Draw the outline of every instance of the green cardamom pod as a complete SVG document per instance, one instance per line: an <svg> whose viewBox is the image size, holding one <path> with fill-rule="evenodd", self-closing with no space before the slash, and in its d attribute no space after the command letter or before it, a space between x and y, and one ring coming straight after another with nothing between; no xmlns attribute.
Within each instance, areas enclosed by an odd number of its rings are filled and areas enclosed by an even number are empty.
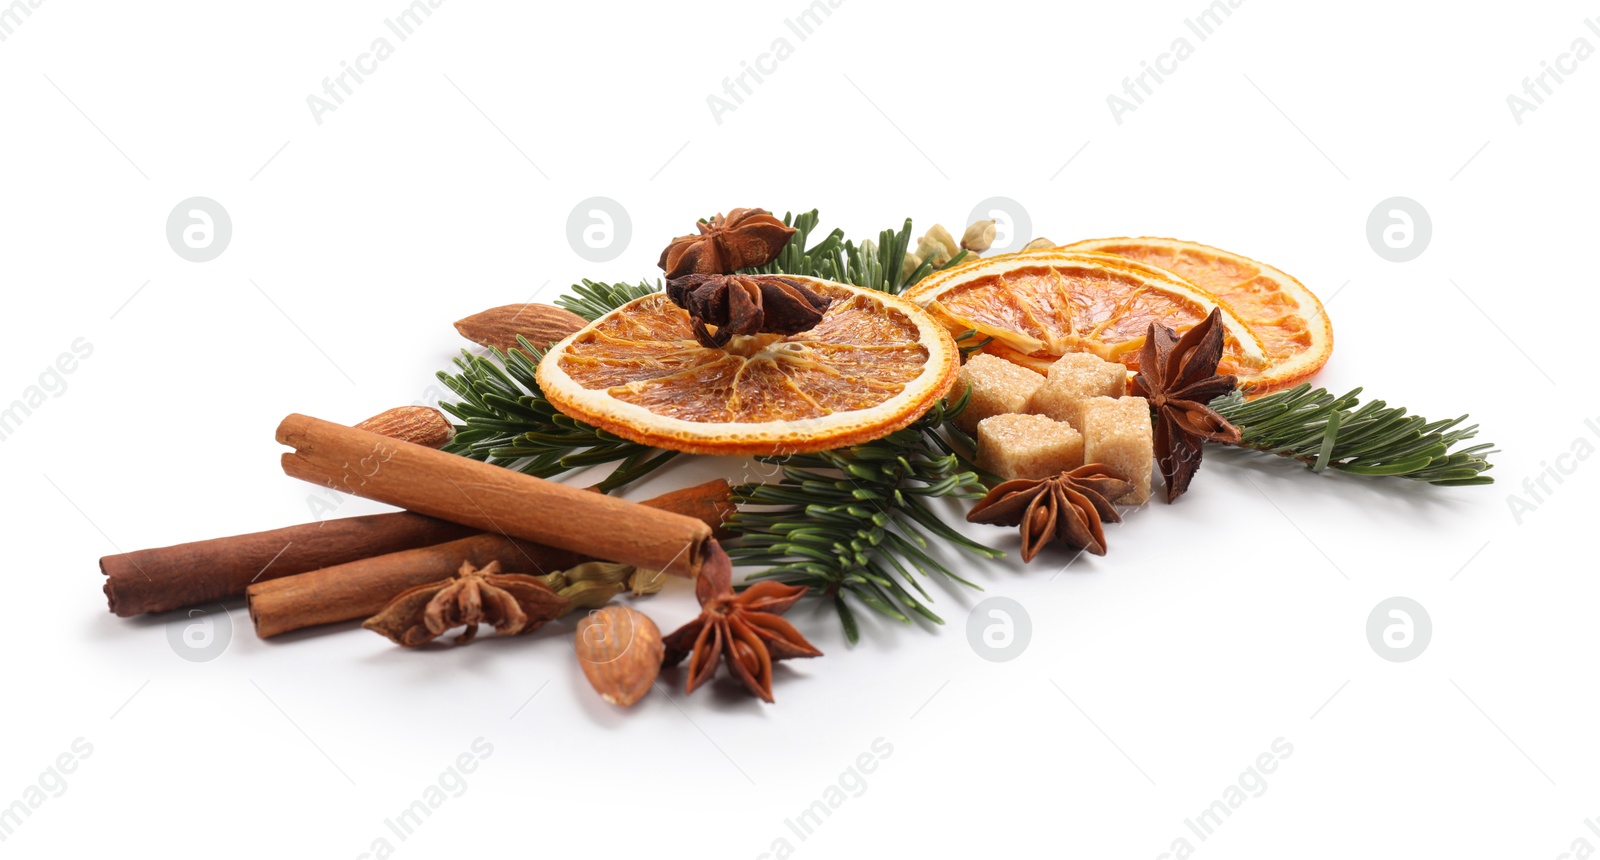
<svg viewBox="0 0 1600 860"><path fill-rule="evenodd" d="M628 585L634 597L657 593L663 589L668 575L660 570L636 569L629 577Z"/></svg>
<svg viewBox="0 0 1600 860"><path fill-rule="evenodd" d="M556 571L538 578L569 602L569 611L595 609L606 605L614 597L630 589L636 596L660 591L665 581L665 573L658 571L643 571L628 565L605 562L587 562L563 571Z"/></svg>
<svg viewBox="0 0 1600 860"><path fill-rule="evenodd" d="M596 609L606 605L614 597L626 589L619 584L592 581L575 583L559 591L560 596L568 600L570 605L569 611L580 609Z"/></svg>

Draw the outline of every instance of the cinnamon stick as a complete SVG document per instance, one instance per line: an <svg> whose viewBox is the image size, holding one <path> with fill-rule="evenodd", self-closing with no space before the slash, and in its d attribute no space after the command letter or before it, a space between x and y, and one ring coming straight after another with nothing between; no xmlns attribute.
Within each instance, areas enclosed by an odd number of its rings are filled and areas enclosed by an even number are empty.
<svg viewBox="0 0 1600 860"><path fill-rule="evenodd" d="M453 577L465 561L480 569L497 560L505 571L540 574L567 569L587 560L579 554L495 535L481 533L460 540L363 559L318 570L250 585L247 591L248 610L258 636L265 638L307 627L369 617L378 613L397 595L410 588Z"/></svg>
<svg viewBox="0 0 1600 860"><path fill-rule="evenodd" d="M102 557L99 564L106 578L103 588L111 612L123 617L166 611L243 595L248 584L341 564L367 557L436 544L471 535L478 530L443 520L404 511L339 519Z"/></svg>
<svg viewBox="0 0 1600 860"><path fill-rule="evenodd" d="M307 627L369 617L380 611L396 596L408 588L435 582L454 575L465 560L480 568L497 559L504 570L543 574L592 560L580 554L504 537L484 533L434 546L391 553L250 585L246 592L249 611L259 637L265 638ZM642 501L643 505L695 517L718 529L733 508L730 484L721 478Z"/></svg>
<svg viewBox="0 0 1600 860"><path fill-rule="evenodd" d="M712 527L697 519L590 492L433 449L303 415L291 414L280 424L275 438L297 450L282 456L283 469L290 476L476 528L612 561L690 578L697 576Z"/></svg>

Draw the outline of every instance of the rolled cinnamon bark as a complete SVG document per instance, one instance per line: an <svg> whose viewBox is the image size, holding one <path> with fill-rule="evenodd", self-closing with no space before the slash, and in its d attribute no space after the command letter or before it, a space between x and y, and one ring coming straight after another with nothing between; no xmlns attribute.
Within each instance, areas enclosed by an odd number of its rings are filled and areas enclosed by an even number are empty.
<svg viewBox="0 0 1600 860"><path fill-rule="evenodd" d="M307 627L369 617L379 612L396 596L407 589L454 576L464 560L479 568L498 560L505 571L543 574L568 568L590 560L587 556L502 536L482 534L434 546L387 554L250 585L246 592L249 611L259 637L265 638ZM640 504L697 518L718 529L733 508L730 484L724 479L717 479L646 500Z"/></svg>
<svg viewBox="0 0 1600 860"><path fill-rule="evenodd" d="M590 492L433 449L303 415L291 414L280 424L275 438L297 450L282 456L283 469L290 476L468 526L616 562L692 578L698 574L712 527L697 519Z"/></svg>
<svg viewBox="0 0 1600 860"><path fill-rule="evenodd" d="M460 540L363 559L296 575L250 585L246 592L249 612L258 636L265 638L307 627L369 617L378 613L397 595L410 588L435 582L454 576L464 561L479 569L497 560L504 571L541 575L573 567L587 560L579 554L495 535L481 533Z"/></svg>
<svg viewBox="0 0 1600 860"><path fill-rule="evenodd" d="M302 573L377 555L442 543L473 534L479 530L448 521L407 512L345 518L103 557L99 564L106 578L103 588L111 612L123 617L170 610L241 596L250 583Z"/></svg>

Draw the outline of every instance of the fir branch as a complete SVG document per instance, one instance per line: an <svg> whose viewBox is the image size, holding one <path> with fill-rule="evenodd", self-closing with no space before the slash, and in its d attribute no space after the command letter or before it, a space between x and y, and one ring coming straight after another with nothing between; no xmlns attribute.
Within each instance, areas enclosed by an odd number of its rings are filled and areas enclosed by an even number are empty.
<svg viewBox="0 0 1600 860"><path fill-rule="evenodd" d="M1246 401L1243 392L1234 391L1209 405L1242 430L1240 446L1299 460L1316 472L1333 469L1359 475L1400 477L1442 486L1493 484L1494 478L1483 473L1493 467L1485 458L1496 451L1490 442L1455 450L1451 448L1476 436L1478 425L1460 426L1468 416L1432 422L1376 399L1360 405L1360 387L1338 398L1321 389L1302 384L1294 388Z"/></svg>
<svg viewBox="0 0 1600 860"><path fill-rule="evenodd" d="M583 279L580 283L571 286L572 295L563 295L555 300L554 305L572 312L592 322L602 316L630 301L658 291L662 288L659 281L654 286L642 280L637 284L618 283L610 284Z"/></svg>
<svg viewBox="0 0 1600 860"><path fill-rule="evenodd" d="M900 230L882 230L876 242L864 239L859 245L844 238L843 230L836 228L813 245L807 245L819 221L818 209L798 214L786 213L783 220L796 231L777 258L766 265L742 270L754 274L791 274L837 281L897 295L933 271L958 265L965 261L968 251L962 250L943 266L934 266L931 261L925 261L911 272L904 272L904 262L911 244L912 220L907 218Z"/></svg>
<svg viewBox="0 0 1600 860"><path fill-rule="evenodd" d="M454 440L443 450L546 478L584 467L617 462L614 472L596 486L605 493L642 478L677 455L626 440L563 415L544 396L534 375L542 353L519 335L520 348L504 352L491 348L494 360L465 351L454 360L458 373L438 372L437 377L463 400L458 403L440 403L443 409L460 421Z"/></svg>
<svg viewBox="0 0 1600 860"><path fill-rule="evenodd" d="M1005 553L972 541L943 522L925 500L936 498L976 499L985 492L977 475L967 470L939 431L965 404L965 397L953 407L942 401L911 426L869 443L817 454L756 458L779 468L782 477L776 482L747 484L735 488L734 500L742 506L728 524L738 537L727 548L737 564L766 566L768 570L749 576L748 580L768 578L811 588L813 594L831 598L850 644L859 640L859 628L847 596L889 617L909 624L911 612L937 624L944 622L923 603L931 598L915 574L938 575L978 589L927 553L930 536L980 557L999 558Z"/></svg>

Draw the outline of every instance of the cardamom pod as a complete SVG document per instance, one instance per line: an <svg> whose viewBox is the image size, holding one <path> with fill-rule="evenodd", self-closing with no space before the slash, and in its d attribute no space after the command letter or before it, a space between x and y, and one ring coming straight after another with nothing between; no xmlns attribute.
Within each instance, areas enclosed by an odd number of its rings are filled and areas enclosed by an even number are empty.
<svg viewBox="0 0 1600 860"><path fill-rule="evenodd" d="M630 590L636 596L659 592L665 584L666 575L659 571L640 571L629 565L605 562L587 562L563 571L556 571L537 578L571 604L570 609L594 609L606 605L613 597Z"/></svg>
<svg viewBox="0 0 1600 860"><path fill-rule="evenodd" d="M976 221L967 227L961 240L961 247L972 252L981 252L986 251L991 247L996 236L996 221L992 219Z"/></svg>
<svg viewBox="0 0 1600 860"><path fill-rule="evenodd" d="M941 224L935 224L925 232L924 238L933 240L943 247L948 257L953 257L960 249L956 241L947 229Z"/></svg>
<svg viewBox="0 0 1600 860"><path fill-rule="evenodd" d="M919 240L915 254L923 261L931 261L935 267L941 267L950 261L953 254L943 243L926 235Z"/></svg>
<svg viewBox="0 0 1600 860"><path fill-rule="evenodd" d="M919 268L923 261L921 256L914 252L908 251L904 256L902 265L901 278L907 278Z"/></svg>
<svg viewBox="0 0 1600 860"><path fill-rule="evenodd" d="M1058 247L1054 242L1044 237L1038 237L1028 242L1022 249L1023 252L1039 250L1049 250Z"/></svg>

